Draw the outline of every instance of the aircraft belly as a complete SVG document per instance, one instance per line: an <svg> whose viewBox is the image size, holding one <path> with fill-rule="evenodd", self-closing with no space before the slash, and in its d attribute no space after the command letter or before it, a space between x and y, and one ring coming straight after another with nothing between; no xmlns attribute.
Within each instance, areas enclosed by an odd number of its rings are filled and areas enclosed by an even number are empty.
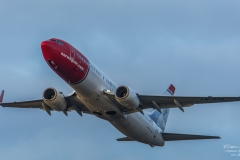
<svg viewBox="0 0 240 160"><path fill-rule="evenodd" d="M159 132L157 130L156 132L155 126L151 126L140 113L135 113L127 115L126 115L124 120L120 120L112 122L111 122L113 126L128 137L135 140L140 142L157 146L163 146L164 144L164 142Z"/></svg>
<svg viewBox="0 0 240 160"><path fill-rule="evenodd" d="M70 85L74 89L78 96L80 101L92 112L95 113L97 112L96 116L103 119L107 120L116 128L121 132L127 136L133 139L143 143L159 146L163 146L164 142L160 136L156 136L156 130L149 120L145 117L139 112L125 115L111 102L106 100L103 95L103 89L109 89L102 79L98 77L90 70L86 78L80 84ZM113 115L107 115L107 111L113 111L117 113Z"/></svg>
<svg viewBox="0 0 240 160"><path fill-rule="evenodd" d="M103 84L99 83L98 79L95 78L91 73L91 71L89 71L89 73L85 79L81 82L77 84L71 85L70 85L76 92L79 96L86 98L92 97L93 93L94 95L94 90Z"/></svg>
<svg viewBox="0 0 240 160"><path fill-rule="evenodd" d="M105 113L108 111L115 111L117 115L113 118L115 119L118 117L119 119L122 115L123 116L122 112L115 106L112 104L113 103L108 101L104 98L103 91L104 89L108 89L105 83L98 77L90 71L89 72L89 73L85 80L78 84L72 85L71 86L75 91L79 97L80 101L85 104L88 109L93 112L99 112L104 114ZM108 118L110 121L111 117L110 119ZM107 115L108 116L109 118L109 115Z"/></svg>

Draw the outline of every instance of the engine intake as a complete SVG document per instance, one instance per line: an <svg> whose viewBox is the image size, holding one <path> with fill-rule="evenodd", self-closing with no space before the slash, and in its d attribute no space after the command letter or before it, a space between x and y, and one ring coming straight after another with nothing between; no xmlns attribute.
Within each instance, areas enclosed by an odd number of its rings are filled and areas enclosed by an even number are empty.
<svg viewBox="0 0 240 160"><path fill-rule="evenodd" d="M119 86L116 90L115 95L115 99L122 105L130 109L134 109L138 107L139 107L140 103L140 102L136 94L133 90L126 86Z"/></svg>
<svg viewBox="0 0 240 160"><path fill-rule="evenodd" d="M48 88L44 91L43 96L43 101L50 107L54 110L58 111L62 111L65 110L65 109L67 105L66 101L62 93L61 92L57 92L57 90L53 88Z"/></svg>
<svg viewBox="0 0 240 160"><path fill-rule="evenodd" d="M127 97L129 92L127 87L123 86L121 86L117 88L116 95L118 98L123 98Z"/></svg>
<svg viewBox="0 0 240 160"><path fill-rule="evenodd" d="M43 94L43 98L47 100L54 100L55 99L57 94L56 95L56 90L52 88L49 88L45 90Z"/></svg>

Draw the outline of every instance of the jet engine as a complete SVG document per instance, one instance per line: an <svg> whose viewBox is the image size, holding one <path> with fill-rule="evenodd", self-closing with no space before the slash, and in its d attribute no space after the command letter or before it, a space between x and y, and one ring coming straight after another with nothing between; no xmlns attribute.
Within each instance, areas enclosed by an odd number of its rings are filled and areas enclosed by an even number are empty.
<svg viewBox="0 0 240 160"><path fill-rule="evenodd" d="M136 94L133 90L126 86L119 86L116 90L115 95L115 99L122 105L130 109L134 109L138 107L139 107L140 103L140 102Z"/></svg>
<svg viewBox="0 0 240 160"><path fill-rule="evenodd" d="M57 90L53 88L48 88L44 91L43 96L43 101L50 107L54 110L58 111L62 111L66 108L67 104L65 99L62 93L61 92L57 92Z"/></svg>

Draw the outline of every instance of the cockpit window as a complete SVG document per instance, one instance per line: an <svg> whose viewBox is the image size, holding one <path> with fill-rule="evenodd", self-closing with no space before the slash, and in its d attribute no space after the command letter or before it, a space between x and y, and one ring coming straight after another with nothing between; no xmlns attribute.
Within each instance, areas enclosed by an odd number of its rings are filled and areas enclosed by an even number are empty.
<svg viewBox="0 0 240 160"><path fill-rule="evenodd" d="M56 39L52 39L54 38L50 39L50 41L56 41Z"/></svg>
<svg viewBox="0 0 240 160"><path fill-rule="evenodd" d="M59 45L63 45L63 42L59 40L55 39L51 38L53 39L50 39L50 41L53 41L59 44Z"/></svg>
<svg viewBox="0 0 240 160"><path fill-rule="evenodd" d="M59 40L56 40L56 42L60 45L64 44Z"/></svg>

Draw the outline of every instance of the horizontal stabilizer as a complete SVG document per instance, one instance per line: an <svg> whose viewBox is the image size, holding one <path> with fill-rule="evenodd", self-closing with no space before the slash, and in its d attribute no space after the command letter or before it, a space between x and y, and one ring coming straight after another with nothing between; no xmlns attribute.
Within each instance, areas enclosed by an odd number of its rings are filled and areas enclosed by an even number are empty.
<svg viewBox="0 0 240 160"><path fill-rule="evenodd" d="M134 141L134 140L128 137L125 137L116 139L118 141Z"/></svg>
<svg viewBox="0 0 240 160"><path fill-rule="evenodd" d="M214 136L200 135L196 135L184 134L168 133L162 133L162 136L165 141L171 141L186 140L193 140L208 139L220 139L220 137L218 136Z"/></svg>

